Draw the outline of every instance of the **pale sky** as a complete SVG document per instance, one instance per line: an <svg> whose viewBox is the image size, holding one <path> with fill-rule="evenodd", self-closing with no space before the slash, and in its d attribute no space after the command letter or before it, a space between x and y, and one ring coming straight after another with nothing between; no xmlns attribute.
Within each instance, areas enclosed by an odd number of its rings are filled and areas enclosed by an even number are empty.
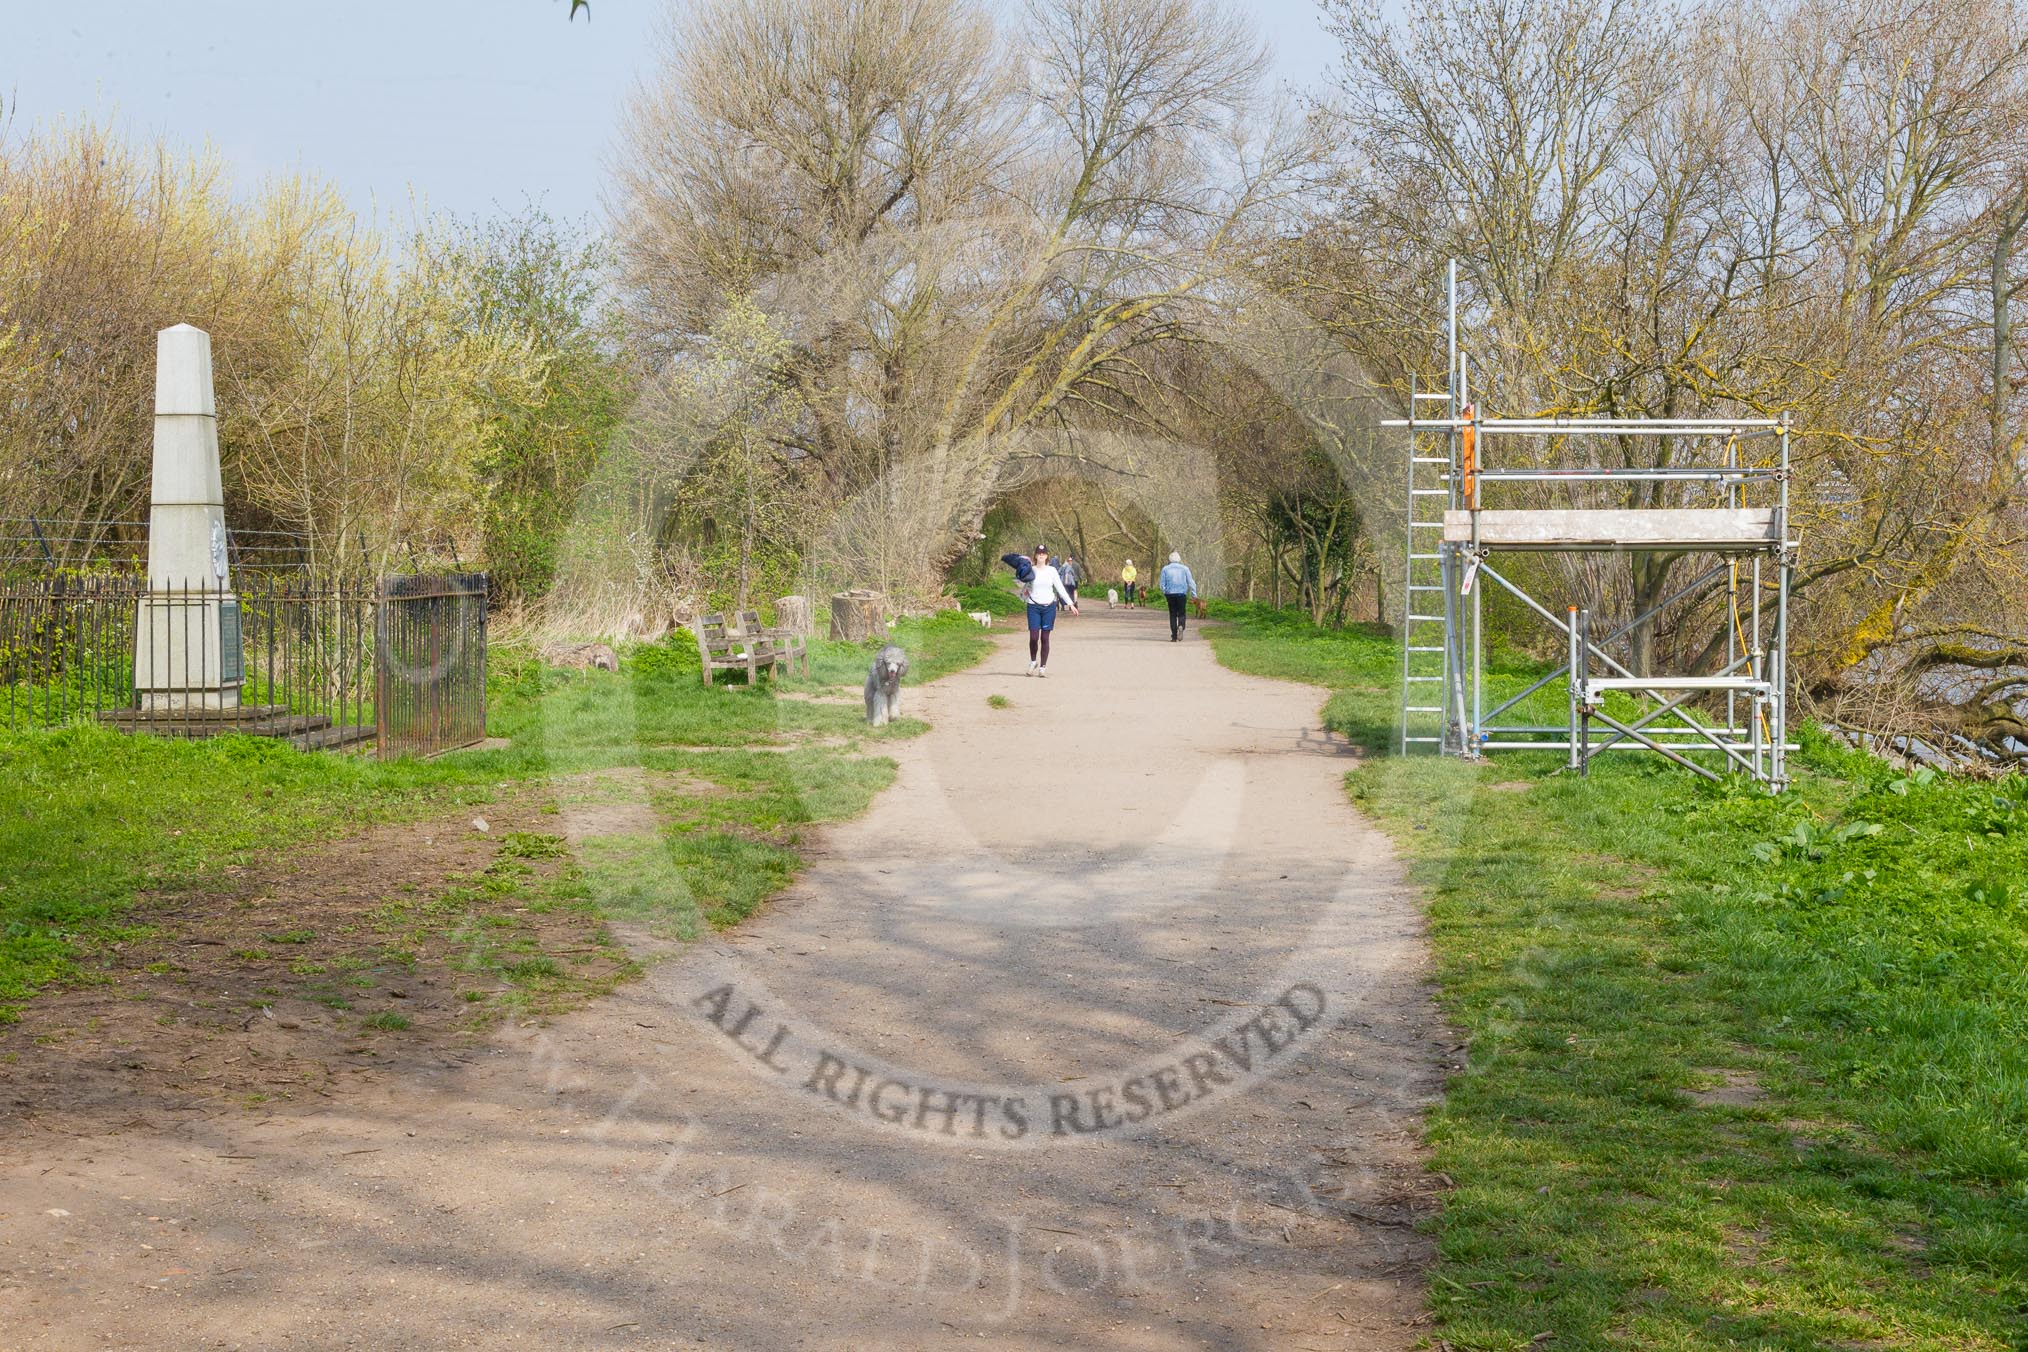
<svg viewBox="0 0 2028 1352"><path fill-rule="evenodd" d="M651 51L650 35L665 0L593 0L591 20L566 21L567 0L0 0L0 90L11 113L9 135L51 119L90 114L142 139L161 135L188 147L211 141L244 185L268 173L305 171L335 185L362 210L372 204L405 218L411 186L435 208L466 215L518 209L533 197L558 217L599 219L603 170L621 102ZM1276 55L1278 78L1304 86L1316 84L1334 54L1312 0L1253 0L1247 7Z"/></svg>

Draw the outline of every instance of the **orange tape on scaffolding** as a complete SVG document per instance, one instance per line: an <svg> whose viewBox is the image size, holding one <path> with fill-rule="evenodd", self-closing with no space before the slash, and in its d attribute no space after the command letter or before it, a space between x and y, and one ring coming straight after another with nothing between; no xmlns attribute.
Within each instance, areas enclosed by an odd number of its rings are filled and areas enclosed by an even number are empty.
<svg viewBox="0 0 2028 1352"><path fill-rule="evenodd" d="M1466 404L1460 414L1466 421L1461 430L1461 452L1460 456L1463 502L1467 510L1478 510L1476 445L1475 405Z"/></svg>
<svg viewBox="0 0 2028 1352"><path fill-rule="evenodd" d="M1739 564L1734 558L1729 564L1730 570L1729 605L1730 617L1739 644L1743 652L1750 650L1750 645L1740 617L1740 607L1738 602L1739 580ZM1756 700L1756 710L1764 738L1771 743L1773 734L1765 711Z"/></svg>

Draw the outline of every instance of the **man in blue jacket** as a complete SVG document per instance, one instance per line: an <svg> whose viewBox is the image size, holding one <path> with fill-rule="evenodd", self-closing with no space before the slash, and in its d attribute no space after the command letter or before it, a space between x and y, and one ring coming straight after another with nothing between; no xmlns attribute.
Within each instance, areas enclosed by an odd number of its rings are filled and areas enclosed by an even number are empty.
<svg viewBox="0 0 2028 1352"><path fill-rule="evenodd" d="M1166 565L1160 571L1157 584L1167 600L1172 642L1179 641L1181 632L1186 626L1186 606L1188 599L1196 597L1197 589L1192 572L1181 560L1179 552L1172 552Z"/></svg>

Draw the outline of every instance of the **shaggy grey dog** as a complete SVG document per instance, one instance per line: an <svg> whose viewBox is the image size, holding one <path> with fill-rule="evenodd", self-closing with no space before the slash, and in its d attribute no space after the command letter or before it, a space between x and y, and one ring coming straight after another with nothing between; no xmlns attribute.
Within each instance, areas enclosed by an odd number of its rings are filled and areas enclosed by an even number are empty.
<svg viewBox="0 0 2028 1352"><path fill-rule="evenodd" d="M908 669L908 659L903 649L891 642L877 653L867 676L864 688L866 719L872 726L879 727L900 716L900 684Z"/></svg>

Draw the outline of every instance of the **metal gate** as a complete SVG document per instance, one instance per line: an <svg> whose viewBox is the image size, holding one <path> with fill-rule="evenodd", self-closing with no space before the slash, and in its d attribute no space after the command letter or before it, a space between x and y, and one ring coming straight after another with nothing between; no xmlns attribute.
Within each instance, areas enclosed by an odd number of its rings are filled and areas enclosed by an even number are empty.
<svg viewBox="0 0 2028 1352"><path fill-rule="evenodd" d="M385 577L381 584L376 625L376 707L379 755L429 754L478 742L486 737L486 634L488 583L486 575L457 573Z"/></svg>

